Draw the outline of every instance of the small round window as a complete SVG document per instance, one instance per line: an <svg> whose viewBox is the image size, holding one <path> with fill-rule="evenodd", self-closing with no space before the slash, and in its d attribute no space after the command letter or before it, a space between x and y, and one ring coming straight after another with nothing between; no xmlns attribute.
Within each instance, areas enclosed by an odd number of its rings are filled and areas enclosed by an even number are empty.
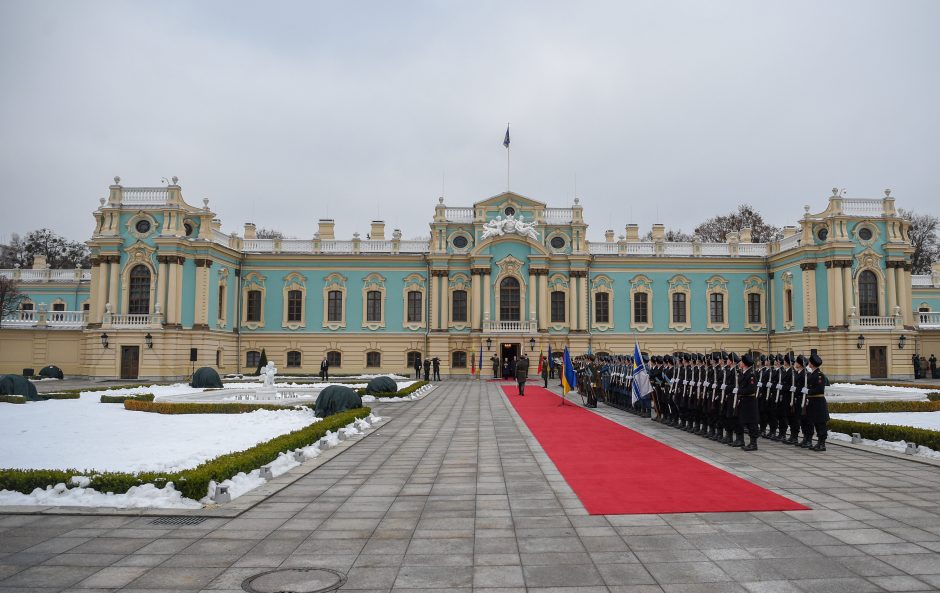
<svg viewBox="0 0 940 593"><path fill-rule="evenodd" d="M817 236L820 241L826 241L826 240L828 236L828 230L827 226L822 228L817 231Z"/></svg>
<svg viewBox="0 0 940 593"><path fill-rule="evenodd" d="M860 239L864 241L868 241L872 239L873 235L872 230L866 227L862 227L858 232L858 235Z"/></svg>
<svg viewBox="0 0 940 593"><path fill-rule="evenodd" d="M151 223L147 220L140 220L135 223L135 228L138 233L144 234L150 232L151 228Z"/></svg>
<svg viewBox="0 0 940 593"><path fill-rule="evenodd" d="M184 225L185 233L187 237L192 235L193 231L193 226L189 223L184 223Z"/></svg>
<svg viewBox="0 0 940 593"><path fill-rule="evenodd" d="M552 248L557 249L562 249L565 245L565 240L563 237L558 236L551 238L550 244Z"/></svg>
<svg viewBox="0 0 940 593"><path fill-rule="evenodd" d="M459 249L465 248L468 244L468 240L465 236L459 235L454 237L452 242L453 246Z"/></svg>
<svg viewBox="0 0 940 593"><path fill-rule="evenodd" d="M504 214L507 216L511 216L515 215L516 211L513 207L509 206L504 209Z"/></svg>

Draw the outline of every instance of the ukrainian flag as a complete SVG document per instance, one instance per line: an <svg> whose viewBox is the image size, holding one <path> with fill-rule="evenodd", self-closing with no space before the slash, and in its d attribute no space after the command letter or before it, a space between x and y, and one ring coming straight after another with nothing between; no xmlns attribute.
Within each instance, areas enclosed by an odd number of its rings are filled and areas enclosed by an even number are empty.
<svg viewBox="0 0 940 593"><path fill-rule="evenodd" d="M561 379L563 388L563 393L566 394L576 387L576 376L567 346L565 346L563 354L563 365L564 365Z"/></svg>

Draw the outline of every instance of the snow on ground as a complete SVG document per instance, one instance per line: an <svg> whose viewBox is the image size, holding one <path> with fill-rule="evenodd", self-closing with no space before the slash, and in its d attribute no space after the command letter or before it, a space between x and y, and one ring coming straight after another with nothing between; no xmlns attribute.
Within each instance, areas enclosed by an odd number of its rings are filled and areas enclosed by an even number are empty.
<svg viewBox="0 0 940 593"><path fill-rule="evenodd" d="M906 426L934 430L940 430L940 411L934 412L902 412L880 413L839 413L830 415L835 419L886 425Z"/></svg>
<svg viewBox="0 0 940 593"><path fill-rule="evenodd" d="M836 383L826 388L826 396L832 401L860 402L869 401L919 401L926 400L926 394L937 390L907 387L900 387L843 383Z"/></svg>
<svg viewBox="0 0 940 593"><path fill-rule="evenodd" d="M903 440L899 441L893 441L862 439L862 444L879 448L899 453L906 453L907 442ZM940 452L934 450L924 446L918 446L915 456L924 457L929 459L940 460ZM851 442L851 436L843 433L833 432L829 432L829 436L830 440L843 441Z"/></svg>
<svg viewBox="0 0 940 593"><path fill-rule="evenodd" d="M897 393L925 394L938 390L927 388L879 385L844 383L833 383L828 389L840 391L860 391L873 392L878 391L882 392Z"/></svg>
<svg viewBox="0 0 940 593"><path fill-rule="evenodd" d="M174 471L192 467L223 454L243 450L279 435L299 429L317 421L312 410L261 410L244 414L227 414L169 415L127 411L119 404L99 404L100 392L83 392L79 400L52 400L5 407L0 415L0 465L7 468L66 469L109 471ZM148 387L139 392L154 392ZM167 386L168 391L179 386Z"/></svg>
<svg viewBox="0 0 940 593"><path fill-rule="evenodd" d="M170 484L160 490L150 483L131 488L124 494L103 493L87 488L89 481L86 476L74 476L71 481L72 489L62 483L42 489L38 488L29 494L5 490L0 491L0 505L65 506L132 508L174 508L187 509L200 508L205 504L210 504L217 488L215 482L210 483L208 495L199 502L184 497ZM317 458L324 448L332 448L340 443L339 433L328 431L326 437L318 443L286 453L282 453L275 461L269 464L274 478L301 464L294 455L300 452L304 460ZM260 468L247 473L242 472L220 484L228 487L232 500L266 483L267 479L260 477ZM347 438L362 434L385 419L371 413L366 419L358 419L341 429Z"/></svg>

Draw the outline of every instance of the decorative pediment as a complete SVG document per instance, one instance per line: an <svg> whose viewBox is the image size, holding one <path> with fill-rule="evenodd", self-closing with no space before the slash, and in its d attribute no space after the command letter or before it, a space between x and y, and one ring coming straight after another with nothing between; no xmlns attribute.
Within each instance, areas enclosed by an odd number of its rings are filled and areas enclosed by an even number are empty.
<svg viewBox="0 0 940 593"><path fill-rule="evenodd" d="M499 276L507 275L521 275L521 273L523 262L511 255L508 256L497 262L496 263L500 269Z"/></svg>
<svg viewBox="0 0 940 593"><path fill-rule="evenodd" d="M862 251L855 255L855 267L856 271L863 269L870 269L881 270L882 265L883 256L874 251L870 246Z"/></svg>
<svg viewBox="0 0 940 593"><path fill-rule="evenodd" d="M639 275L634 277L630 280L631 288L634 289L641 287L652 288L652 280L644 275Z"/></svg>
<svg viewBox="0 0 940 593"><path fill-rule="evenodd" d="M125 250L128 257L128 265L136 263L151 263L156 252L156 248L150 246L139 240L134 244Z"/></svg>
<svg viewBox="0 0 940 593"><path fill-rule="evenodd" d="M517 210L522 209L528 209L545 208L547 204L513 192L503 192L479 202L473 203L475 208L498 208L502 209L506 206L514 206Z"/></svg>
<svg viewBox="0 0 940 593"><path fill-rule="evenodd" d="M670 289L674 290L677 289L683 289L688 290L690 287L690 280L686 277L682 275L676 275L670 279L668 284Z"/></svg>

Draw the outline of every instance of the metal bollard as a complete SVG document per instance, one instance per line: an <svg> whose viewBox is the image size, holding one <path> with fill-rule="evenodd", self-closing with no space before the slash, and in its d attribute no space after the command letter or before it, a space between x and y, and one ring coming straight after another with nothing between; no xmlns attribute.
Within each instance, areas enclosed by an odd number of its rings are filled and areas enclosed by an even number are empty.
<svg viewBox="0 0 940 593"><path fill-rule="evenodd" d="M852 433L851 437L851 442L854 444L859 444L863 443L863 440L859 433Z"/></svg>
<svg viewBox="0 0 940 593"><path fill-rule="evenodd" d="M912 455L916 454L918 449L918 446L914 443L908 443L905 452L905 454Z"/></svg>
<svg viewBox="0 0 940 593"><path fill-rule="evenodd" d="M273 473L270 465L265 465L260 468L259 473L259 477L263 479L268 480L273 479Z"/></svg>
<svg viewBox="0 0 940 593"><path fill-rule="evenodd" d="M300 450L296 450L293 454L294 460L298 462L303 462L307 459L306 458L305 454L301 451Z"/></svg>

